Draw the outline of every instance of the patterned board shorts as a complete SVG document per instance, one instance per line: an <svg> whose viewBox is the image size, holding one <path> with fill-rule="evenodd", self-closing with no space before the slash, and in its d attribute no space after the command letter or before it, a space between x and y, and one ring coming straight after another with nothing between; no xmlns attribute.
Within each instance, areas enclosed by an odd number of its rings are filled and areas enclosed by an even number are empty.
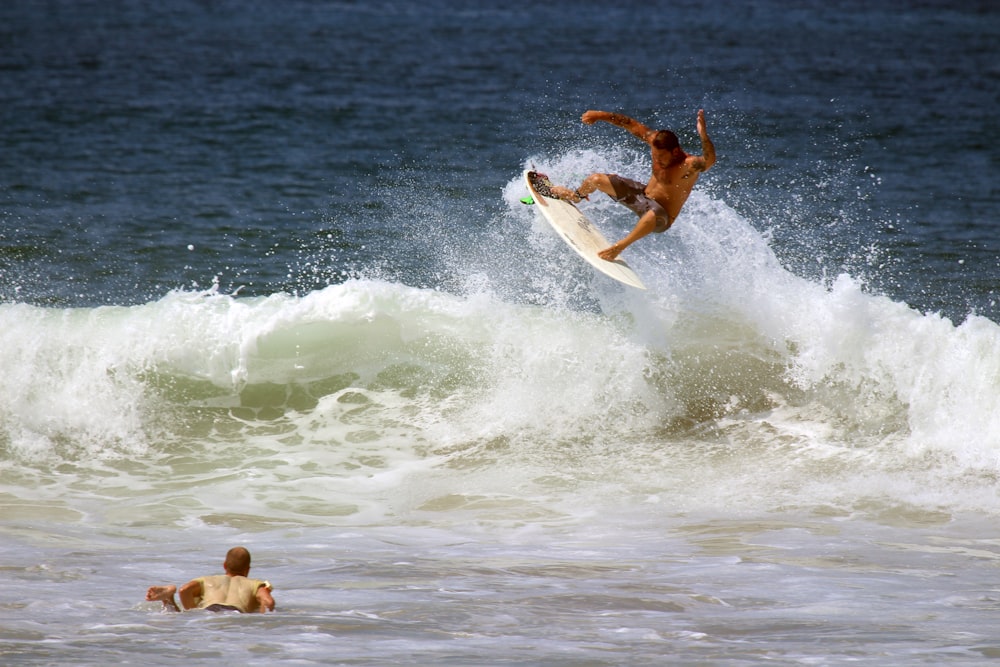
<svg viewBox="0 0 1000 667"><path fill-rule="evenodd" d="M637 181L619 176L615 174L609 174L608 178L615 192L615 201L625 206L641 217L649 211L653 211L655 215L656 226L653 231L660 234L665 231L674 223L667 211L657 202L645 194L645 185Z"/></svg>

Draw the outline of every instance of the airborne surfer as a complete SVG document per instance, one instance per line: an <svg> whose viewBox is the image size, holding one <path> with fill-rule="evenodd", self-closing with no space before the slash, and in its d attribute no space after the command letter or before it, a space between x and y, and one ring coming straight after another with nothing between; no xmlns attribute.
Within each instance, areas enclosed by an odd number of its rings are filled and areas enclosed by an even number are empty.
<svg viewBox="0 0 1000 667"><path fill-rule="evenodd" d="M576 203L599 189L640 216L635 228L624 238L598 254L603 260L612 261L629 245L653 232L661 233L671 226L679 214L701 173L707 171L716 161L715 149L707 133L703 110L699 110L697 117L697 129L702 145L702 156L689 155L681 149L676 135L671 130L653 130L640 122L622 114L588 109L582 116L581 121L589 126L600 120L621 127L651 146L652 153L652 175L646 184L614 174L595 173L588 176L576 190L556 185L551 191L558 197Z"/></svg>

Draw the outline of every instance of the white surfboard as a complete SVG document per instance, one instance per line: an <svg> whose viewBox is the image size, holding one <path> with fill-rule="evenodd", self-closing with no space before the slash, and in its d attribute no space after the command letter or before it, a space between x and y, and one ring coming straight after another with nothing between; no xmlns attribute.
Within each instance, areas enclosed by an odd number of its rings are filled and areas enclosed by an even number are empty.
<svg viewBox="0 0 1000 667"><path fill-rule="evenodd" d="M597 253L611 245L589 219L584 216L572 203L552 196L550 189L552 185L547 176L533 170L525 170L524 175L527 186L538 209L563 240L597 270L627 285L640 289L646 289L645 285L625 261L619 259L608 261L600 258Z"/></svg>

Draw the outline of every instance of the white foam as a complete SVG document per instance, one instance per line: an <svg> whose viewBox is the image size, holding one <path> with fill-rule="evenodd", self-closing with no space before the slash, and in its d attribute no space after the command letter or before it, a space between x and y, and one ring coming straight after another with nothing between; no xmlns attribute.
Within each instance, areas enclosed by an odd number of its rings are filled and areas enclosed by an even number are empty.
<svg viewBox="0 0 1000 667"><path fill-rule="evenodd" d="M999 327L976 316L959 325L867 292L846 274L827 287L784 270L761 233L731 208L697 191L673 229L630 248L630 260L652 287L643 293L600 282L588 283L588 301L557 297L567 283L552 282L536 304L508 297L502 277L469 266L468 293L454 294L379 281L353 280L307 294L246 299L222 294L172 292L156 302L128 308L50 309L0 304L0 436L13 460L34 465L55 458L80 466L124 457L135 461L133 489L160 488L161 465L173 470L170 494L185 484L175 474L193 463L234 471L229 481L201 472L180 478L213 491L193 493L205 507L225 493L244 497L246 513L320 515L325 505L370 516L435 505L434 497L461 496L477 488L501 505L512 480L526 479L513 494L525 513L571 512L577 493L663 499L662 506L775 496L774 489L811 494L818 503L855 470L859 493L870 493L869 472L903 470L920 483L887 485L894 492L930 485L941 499L968 475L995 475L1000 426L994 407L1000 395ZM558 170L574 174L602 166L594 155L574 158ZM595 204L608 225L629 224L617 208ZM324 480L333 478L350 492L323 495ZM432 477L441 493L415 490ZM981 504L984 495L971 488L966 496ZM531 217L515 199L513 215Z"/></svg>

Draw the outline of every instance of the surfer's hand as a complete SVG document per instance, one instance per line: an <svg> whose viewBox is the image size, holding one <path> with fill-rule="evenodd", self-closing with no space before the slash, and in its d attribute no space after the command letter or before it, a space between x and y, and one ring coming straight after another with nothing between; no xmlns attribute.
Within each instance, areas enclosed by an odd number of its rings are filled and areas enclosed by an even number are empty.
<svg viewBox="0 0 1000 667"><path fill-rule="evenodd" d="M599 116L605 113L604 112L593 110L588 110L581 115L581 120L584 124L591 125L600 120Z"/></svg>
<svg viewBox="0 0 1000 667"><path fill-rule="evenodd" d="M703 135L707 132L705 118L703 109L699 109L697 116L697 130L700 135Z"/></svg>

